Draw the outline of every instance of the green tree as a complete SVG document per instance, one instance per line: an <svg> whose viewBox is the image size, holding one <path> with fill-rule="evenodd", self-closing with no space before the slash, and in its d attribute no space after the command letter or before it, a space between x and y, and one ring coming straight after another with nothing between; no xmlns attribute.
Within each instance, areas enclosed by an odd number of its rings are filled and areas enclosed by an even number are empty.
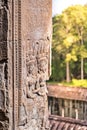
<svg viewBox="0 0 87 130"><path fill-rule="evenodd" d="M70 82L70 63L71 61L75 61L75 63L78 59L78 56L81 60L81 79L85 78L84 77L83 64L84 58L87 58L87 40L86 36L87 34L87 22L86 24L87 18L87 6L82 6L78 5L76 6L72 6L68 8L60 15L54 17L53 20L53 50L55 50L54 53L55 55L55 51L57 53L60 58L62 55L62 59L65 61L66 65L66 81L69 82ZM57 59L55 58L54 58L55 60ZM60 60L59 62L61 62ZM61 66L61 63L60 64Z"/></svg>
<svg viewBox="0 0 87 130"><path fill-rule="evenodd" d="M84 79L84 58L86 58L87 56L86 57L87 53L87 49L85 47L84 43L87 39L85 39L85 35L87 35L87 22L86 24L87 18L87 12L86 14L87 10L87 7L85 6L86 7L78 5L76 6L69 7L66 11L65 9L65 13L67 13L67 16L68 14L70 21L71 19L72 27L72 34L76 36L78 40L77 42L80 48L79 49L79 55L81 59L81 79ZM84 54L85 51L85 56Z"/></svg>

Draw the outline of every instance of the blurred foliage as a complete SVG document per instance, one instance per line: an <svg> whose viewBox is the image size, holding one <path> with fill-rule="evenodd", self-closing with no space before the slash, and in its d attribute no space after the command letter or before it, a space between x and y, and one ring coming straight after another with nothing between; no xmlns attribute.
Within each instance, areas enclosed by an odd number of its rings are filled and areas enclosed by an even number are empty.
<svg viewBox="0 0 87 130"><path fill-rule="evenodd" d="M83 87L87 88L87 80L82 80L72 79L72 83L71 81L72 85L76 86Z"/></svg>
<svg viewBox="0 0 87 130"><path fill-rule="evenodd" d="M61 82L57 82L51 81L46 83L48 84L51 85L49 84L54 85L63 86L68 87L66 86L71 87L78 87L87 88L87 80L85 78L84 80L78 79L72 79L72 81L68 83L65 81Z"/></svg>
<svg viewBox="0 0 87 130"><path fill-rule="evenodd" d="M87 6L75 5L77 6L73 6L69 7L61 14L53 17L53 33L52 50L52 74L50 78L50 80L55 81L62 81L66 79L67 77L66 73L69 72L70 74L68 78L72 79L73 78L80 79L81 77L81 59L85 60L84 61L83 72L84 70L84 78L87 78ZM67 72L66 67L66 63L68 62L69 64L68 68L69 70Z"/></svg>

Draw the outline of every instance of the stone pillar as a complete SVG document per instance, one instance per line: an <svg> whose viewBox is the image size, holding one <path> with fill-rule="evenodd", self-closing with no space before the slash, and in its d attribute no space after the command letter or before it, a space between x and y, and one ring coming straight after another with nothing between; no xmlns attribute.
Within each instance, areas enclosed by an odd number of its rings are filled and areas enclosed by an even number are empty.
<svg viewBox="0 0 87 130"><path fill-rule="evenodd" d="M50 48L52 28L51 29L52 21L52 17L51 19L52 11L51 13L52 7L52 1L50 0L1 0L0 3L0 129L3 130L48 130L49 128L48 120L47 91L46 82L49 78L50 72Z"/></svg>
<svg viewBox="0 0 87 130"><path fill-rule="evenodd" d="M52 5L51 0L26 0L26 2L23 0L21 2L21 34L22 46L23 46L22 50L24 59L25 59L26 67L24 63L23 63L26 69L26 77L23 75L25 79L26 82L24 83L26 87L25 86L25 90L26 104L23 106L26 106L26 112L25 117L26 121L25 123L25 127L22 126L24 121L22 120L20 120L20 129L38 130L44 130L48 129L48 114L47 99L47 95L46 80L49 79L50 69L50 53L51 33L51 25L52 20L51 15ZM22 113L24 112L20 112L21 117L22 115ZM25 52L26 50L26 54L25 56ZM22 89L24 87L23 85ZM25 104L25 99L24 102Z"/></svg>

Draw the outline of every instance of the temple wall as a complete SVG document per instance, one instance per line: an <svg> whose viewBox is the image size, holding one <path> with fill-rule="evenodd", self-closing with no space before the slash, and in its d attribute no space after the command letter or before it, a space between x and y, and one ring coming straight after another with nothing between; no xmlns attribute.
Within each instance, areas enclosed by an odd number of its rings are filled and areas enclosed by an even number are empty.
<svg viewBox="0 0 87 130"><path fill-rule="evenodd" d="M9 125L9 103L8 88L8 84L7 86L8 79L7 72L8 74L7 70L8 72L7 68L8 64L7 55L7 42L8 26L8 6L6 2L2 0L0 2L0 130L4 130L8 129Z"/></svg>
<svg viewBox="0 0 87 130"><path fill-rule="evenodd" d="M47 94L46 80L50 79L49 78L50 72L50 48L52 28L51 29L52 21L51 14L52 4L51 0L1 0L0 3L0 130L44 130L49 129L48 117Z"/></svg>
<svg viewBox="0 0 87 130"><path fill-rule="evenodd" d="M64 117L66 117L78 120L79 118L79 120L83 120L86 121L87 119L87 102L86 101L82 101L73 99L73 100L68 99L64 98L66 99L60 98L48 97L49 106L48 104L49 108L49 111L50 115L55 115L59 116L63 118Z"/></svg>
<svg viewBox="0 0 87 130"><path fill-rule="evenodd" d="M26 3L25 1L21 1L21 17L22 21L21 22L21 29L22 27L21 34L22 46L23 46L22 50L23 58L23 68L26 68L26 73L24 69L23 72L24 73L22 78L27 82L21 83L25 85L22 88L24 88L24 90L22 90L22 96L24 91L24 95L25 99L23 103L22 101L22 107L20 115L25 118L22 120L20 120L20 127L21 129L38 130L42 130L49 129L48 119L48 115L47 98L47 90L45 81L49 78L50 70L50 53L51 33L52 33L51 26L51 20L52 22L51 13L51 0L26 0ZM24 124L22 123L25 123L25 127L21 126ZM26 56L25 54L26 51ZM25 65L26 62L26 67ZM25 112L22 111L24 110ZM25 76L26 74L26 78ZM25 101L26 99L26 103Z"/></svg>

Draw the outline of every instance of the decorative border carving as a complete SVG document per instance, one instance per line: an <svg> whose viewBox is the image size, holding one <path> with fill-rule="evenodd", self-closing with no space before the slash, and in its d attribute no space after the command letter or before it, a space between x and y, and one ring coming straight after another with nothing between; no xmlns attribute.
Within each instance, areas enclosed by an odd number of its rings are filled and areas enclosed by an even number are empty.
<svg viewBox="0 0 87 130"><path fill-rule="evenodd" d="M12 83L13 81L13 87L12 85L13 92L12 96L13 94L13 126L14 130L16 130L19 124L20 115L21 99L21 90L22 92L21 85L21 73L22 73L21 71L22 67L21 69L22 64L21 51L21 0L12 0L12 36L13 34L12 41L13 43L12 48L13 52L12 50L12 61L13 59L12 64L13 64L12 67L13 74L12 75L13 79Z"/></svg>

